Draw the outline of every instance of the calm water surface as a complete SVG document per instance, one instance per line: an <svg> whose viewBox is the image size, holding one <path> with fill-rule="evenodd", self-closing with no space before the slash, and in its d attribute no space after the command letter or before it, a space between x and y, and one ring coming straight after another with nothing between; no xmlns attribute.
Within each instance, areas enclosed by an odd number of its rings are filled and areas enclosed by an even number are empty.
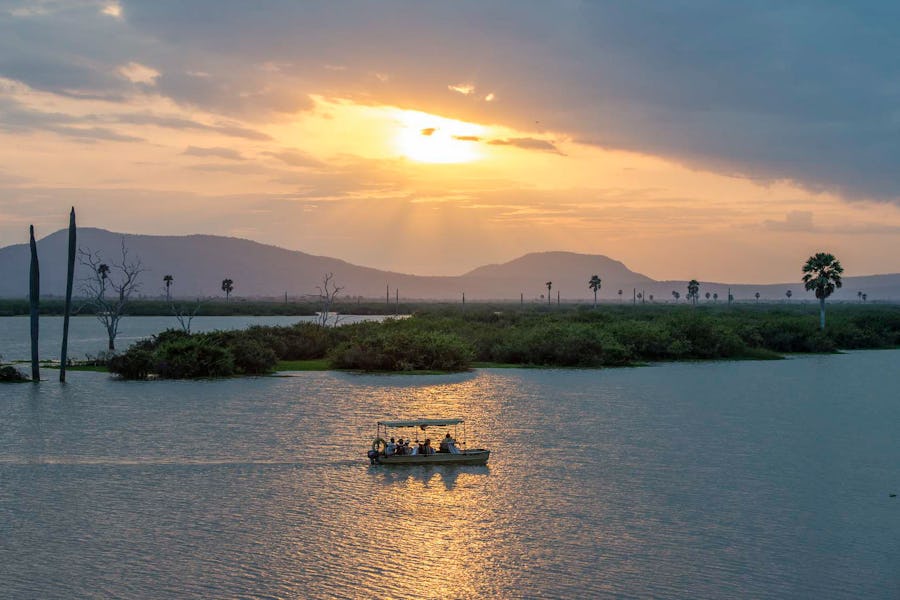
<svg viewBox="0 0 900 600"><path fill-rule="evenodd" d="M4 598L607 598L899 598L900 590L900 502L888 494L900 492L900 407L895 388L900 351L875 351L764 362L674 364L615 370L483 370L454 376L367 376L333 373L191 382L122 382L101 374L74 372L65 387L53 381L0 387L0 586ZM369 467L364 457L378 418L467 415L469 442L494 449L488 467Z"/></svg>

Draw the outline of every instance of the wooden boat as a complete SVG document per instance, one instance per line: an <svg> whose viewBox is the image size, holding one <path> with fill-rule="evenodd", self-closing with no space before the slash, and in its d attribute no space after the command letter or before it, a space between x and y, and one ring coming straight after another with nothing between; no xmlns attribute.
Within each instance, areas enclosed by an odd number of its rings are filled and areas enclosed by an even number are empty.
<svg viewBox="0 0 900 600"><path fill-rule="evenodd" d="M487 449L469 449L465 447L465 428L463 419L416 419L412 420L382 421L377 422L376 436L367 455L371 464L400 465L442 464L483 465L487 463L491 451ZM430 427L438 434L449 434L453 443L448 445L448 450L443 452L441 447L434 448L433 453L415 453L411 454L389 453L388 443L384 441L398 436L391 434L393 430L409 431L409 436L415 435L415 441L410 439L410 449L417 449L419 444L419 433L422 432L423 442L431 439L424 437ZM458 426L463 426L463 440L458 443L456 434Z"/></svg>

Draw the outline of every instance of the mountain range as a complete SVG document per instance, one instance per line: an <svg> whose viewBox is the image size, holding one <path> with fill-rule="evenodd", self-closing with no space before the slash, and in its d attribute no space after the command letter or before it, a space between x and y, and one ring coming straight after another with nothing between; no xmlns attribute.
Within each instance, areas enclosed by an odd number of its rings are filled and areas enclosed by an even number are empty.
<svg viewBox="0 0 900 600"><path fill-rule="evenodd" d="M222 297L221 284L227 278L234 281L234 297L281 298L286 294L293 299L316 295L325 275L332 272L343 297L383 298L413 300L461 300L463 293L469 301L502 300L547 301L547 281L553 282L549 298L556 302L557 294L565 301L587 301L594 298L587 281L596 273L603 281L598 298L604 301L632 301L638 292L657 301L673 301L673 290L685 297L687 281L655 281L606 256L558 252L531 253L506 263L486 265L459 276L418 276L359 266L338 259L289 250L244 239L209 235L163 236L123 234L95 228L78 229L78 247L98 253L111 266L121 261L123 245L131 257L139 257L143 265L140 294L149 298L165 296L163 277L170 274L174 279L171 291L174 297ZM64 295L68 230L61 230L37 241L41 270L41 294L47 297ZM795 282L760 285L701 282L701 298L708 292L718 294L719 302L726 301L729 288L737 300L752 300L759 291L761 301L784 300L787 289L792 291L792 301L815 299L811 293L805 291L799 280ZM28 294L29 247L26 243L0 248L0 297L21 298ZM856 300L858 291L866 292L869 301L900 300L900 273L844 278L844 287L832 297L837 300ZM76 280L88 276L87 266L76 265Z"/></svg>

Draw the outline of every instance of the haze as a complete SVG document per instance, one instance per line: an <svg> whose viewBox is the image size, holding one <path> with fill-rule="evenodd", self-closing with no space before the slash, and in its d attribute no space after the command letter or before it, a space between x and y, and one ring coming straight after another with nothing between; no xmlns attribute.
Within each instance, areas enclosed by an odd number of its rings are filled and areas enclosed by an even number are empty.
<svg viewBox="0 0 900 600"><path fill-rule="evenodd" d="M76 205L80 224L133 233L231 235L398 272L449 275L535 251L558 250L609 255L656 279L768 282L795 280L804 258L821 249L835 253L851 275L900 271L900 38L895 34L900 12L896 3L785 3L503 2L255 3L213 2L0 2L0 247L27 241L27 225L34 223L41 237L66 226L69 205Z"/></svg>

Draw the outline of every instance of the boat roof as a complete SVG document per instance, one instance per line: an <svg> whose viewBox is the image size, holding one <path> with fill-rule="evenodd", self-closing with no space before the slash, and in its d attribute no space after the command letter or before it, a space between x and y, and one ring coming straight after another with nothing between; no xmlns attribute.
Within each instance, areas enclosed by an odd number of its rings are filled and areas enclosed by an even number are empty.
<svg viewBox="0 0 900 600"><path fill-rule="evenodd" d="M378 425L390 427L416 427L439 426L445 426L461 424L465 420L456 418L452 418L450 419L420 419L408 420L386 421L379 421Z"/></svg>

